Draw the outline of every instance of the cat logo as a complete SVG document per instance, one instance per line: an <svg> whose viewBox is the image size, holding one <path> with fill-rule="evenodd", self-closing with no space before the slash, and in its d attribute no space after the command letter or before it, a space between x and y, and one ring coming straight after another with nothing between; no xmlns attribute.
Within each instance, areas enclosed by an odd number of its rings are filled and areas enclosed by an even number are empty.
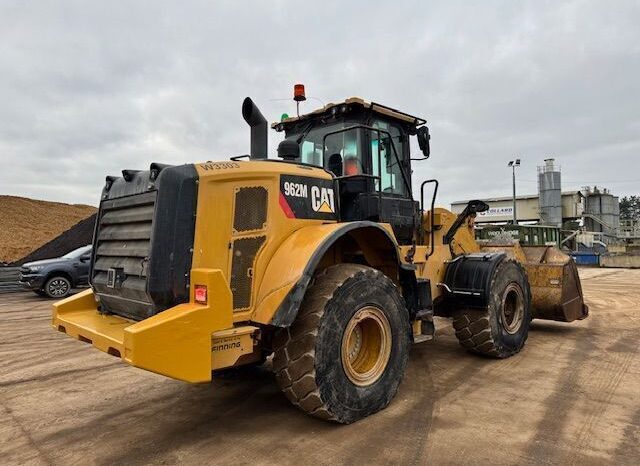
<svg viewBox="0 0 640 466"><path fill-rule="evenodd" d="M315 212L326 213L335 213L334 197L334 192L332 188L320 187L315 185L311 187L311 194L312 208Z"/></svg>
<svg viewBox="0 0 640 466"><path fill-rule="evenodd" d="M282 174L280 178L279 204L286 218L299 219L336 220L338 207L334 189L334 181L331 179L326 179L302 176Z"/></svg>

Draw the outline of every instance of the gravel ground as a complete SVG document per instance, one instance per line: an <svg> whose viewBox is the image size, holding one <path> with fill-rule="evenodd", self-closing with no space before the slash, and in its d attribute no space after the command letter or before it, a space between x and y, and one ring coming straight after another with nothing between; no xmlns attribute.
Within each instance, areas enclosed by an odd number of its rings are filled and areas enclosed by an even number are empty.
<svg viewBox="0 0 640 466"><path fill-rule="evenodd" d="M640 297L640 270L608 269L582 269L583 286L592 316L574 324L534 321L525 350L511 359L499 361L469 355L458 346L448 321L440 320L436 341L415 345L399 395L385 411L350 426L331 425L308 417L293 408L279 392L268 366L234 374L205 385L188 385L128 366L113 358L50 328L50 303L26 292L0 295L0 459L1 464L275 464L279 465L338 464L638 464L640 460Z"/></svg>

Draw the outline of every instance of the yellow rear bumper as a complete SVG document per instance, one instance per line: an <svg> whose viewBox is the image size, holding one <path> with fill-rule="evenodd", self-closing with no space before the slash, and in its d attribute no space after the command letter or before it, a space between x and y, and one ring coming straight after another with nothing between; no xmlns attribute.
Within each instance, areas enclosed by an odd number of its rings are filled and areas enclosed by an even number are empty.
<svg viewBox="0 0 640 466"><path fill-rule="evenodd" d="M87 290L54 304L53 317L53 327L112 355L119 356L129 364L173 378L189 382L206 382L211 380L212 364L212 333L232 327L232 297L221 270L193 269L191 273L191 283L208 285L208 304L204 305L195 303L191 292L190 302L173 307L142 321L136 322L117 316L99 314L92 290Z"/></svg>

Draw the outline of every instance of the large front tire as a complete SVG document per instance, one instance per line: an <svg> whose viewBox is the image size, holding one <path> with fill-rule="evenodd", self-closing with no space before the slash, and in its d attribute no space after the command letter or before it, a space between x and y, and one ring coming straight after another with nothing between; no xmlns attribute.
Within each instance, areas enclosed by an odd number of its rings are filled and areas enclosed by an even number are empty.
<svg viewBox="0 0 640 466"><path fill-rule="evenodd" d="M529 325L532 317L531 310L531 292L526 272L520 264L513 260L508 259L501 262L496 269L493 275L490 286L490 296L487 308L483 310L471 309L463 309L454 313L453 324L456 336L462 346L472 352L496 358L508 358L521 350L528 336Z"/></svg>
<svg viewBox="0 0 640 466"><path fill-rule="evenodd" d="M386 407L395 395L406 367L410 343L410 324L407 310L396 286L388 277L373 268L352 264L340 264L326 269L317 274L306 295L296 319L290 328L280 330L274 341L274 367L277 382L289 400L296 406L307 413L319 418L347 424L357 421Z"/></svg>

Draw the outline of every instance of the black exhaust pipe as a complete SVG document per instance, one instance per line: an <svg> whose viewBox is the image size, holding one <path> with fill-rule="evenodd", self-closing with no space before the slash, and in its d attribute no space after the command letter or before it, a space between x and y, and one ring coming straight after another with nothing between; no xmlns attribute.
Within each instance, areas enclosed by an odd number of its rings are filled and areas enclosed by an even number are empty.
<svg viewBox="0 0 640 466"><path fill-rule="evenodd" d="M250 97L246 97L243 102L242 109L242 114L244 119L251 128L250 159L266 159L268 150L268 128L267 121Z"/></svg>

